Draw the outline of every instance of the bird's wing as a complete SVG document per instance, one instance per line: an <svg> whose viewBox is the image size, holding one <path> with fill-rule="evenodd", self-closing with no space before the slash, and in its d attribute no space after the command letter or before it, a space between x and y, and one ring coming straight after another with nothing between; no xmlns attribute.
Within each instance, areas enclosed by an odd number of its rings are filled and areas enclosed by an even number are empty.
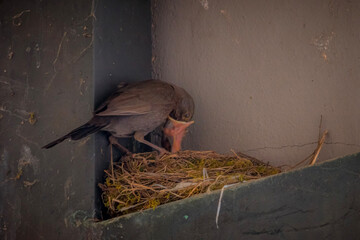
<svg viewBox="0 0 360 240"><path fill-rule="evenodd" d="M136 94L128 93L126 92L114 95L110 98L102 105L95 111L95 115L100 116L121 116L136 115L140 115L148 113L152 109L149 103L141 100Z"/></svg>
<svg viewBox="0 0 360 240"><path fill-rule="evenodd" d="M103 111L106 110L107 106L112 100L118 96L119 96L125 87L129 84L122 82L121 83L117 85L117 90L101 104L95 109L94 114L95 116L98 112L99 113Z"/></svg>
<svg viewBox="0 0 360 240"><path fill-rule="evenodd" d="M100 116L118 116L141 115L146 114L152 111L155 105L168 105L169 99L173 98L174 93L172 86L159 81L152 80L138 84L129 85L118 89L114 94L95 111L95 115Z"/></svg>

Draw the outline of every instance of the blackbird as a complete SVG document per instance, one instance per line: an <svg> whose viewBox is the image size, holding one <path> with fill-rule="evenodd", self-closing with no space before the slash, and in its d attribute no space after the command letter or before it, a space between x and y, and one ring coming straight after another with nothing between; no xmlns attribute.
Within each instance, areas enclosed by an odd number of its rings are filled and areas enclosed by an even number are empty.
<svg viewBox="0 0 360 240"><path fill-rule="evenodd" d="M42 147L48 149L69 138L73 140L78 140L99 131L108 131L111 135L109 138L110 143L116 145L123 150L127 152L129 151L117 142L116 138L131 137L133 135L134 139L155 149L162 153L166 152L165 149L155 145L144 139L144 136L159 126L164 126L164 135L170 138L172 143L170 151L175 152L181 150L181 141L185 133L186 128L193 123L192 119L194 112L194 103L192 98L183 88L158 80L148 80L136 83L121 83L113 94L102 104L95 110L92 118L86 123L60 138Z"/></svg>

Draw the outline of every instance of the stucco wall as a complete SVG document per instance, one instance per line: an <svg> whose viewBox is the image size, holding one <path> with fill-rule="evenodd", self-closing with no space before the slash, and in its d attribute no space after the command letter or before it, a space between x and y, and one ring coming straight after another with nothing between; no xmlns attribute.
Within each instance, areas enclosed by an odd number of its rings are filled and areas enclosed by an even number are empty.
<svg viewBox="0 0 360 240"><path fill-rule="evenodd" d="M151 77L151 57L150 2L146 0L127 1L109 0L104 1L92 0L33 1L25 0L0 1L0 190L0 239L12 240L19 239L100 239L79 223L87 219L107 217L101 209L101 193L97 185L103 181L103 168L108 168L110 160L108 142L103 134L93 135L79 141L66 141L50 149L41 149L44 145L62 136L90 119L94 108L109 94L119 82L147 79Z"/></svg>
<svg viewBox="0 0 360 240"><path fill-rule="evenodd" d="M89 16L92 11L92 0L39 1L14 0L12 1L0 1L0 172L0 239L14 240L19 239L79 239L82 234L79 228L73 228L75 216L84 216L87 212L91 217L94 207L95 189L94 170L93 139L89 138L82 141L62 144L49 150L41 149L44 145L86 121L91 115L93 108L92 38L93 18Z"/></svg>
<svg viewBox="0 0 360 240"><path fill-rule="evenodd" d="M205 150L209 149L225 152L234 149L276 164L291 164L306 158L315 148L318 137L320 116L323 116L323 129L329 129L329 134L320 155L320 160L360 151L360 98L359 94L360 86L360 1L300 1L188 0L178 1L166 0L160 1L152 0L153 26L153 76L186 87L194 98L196 105L195 125L191 128L185 144L185 148Z"/></svg>

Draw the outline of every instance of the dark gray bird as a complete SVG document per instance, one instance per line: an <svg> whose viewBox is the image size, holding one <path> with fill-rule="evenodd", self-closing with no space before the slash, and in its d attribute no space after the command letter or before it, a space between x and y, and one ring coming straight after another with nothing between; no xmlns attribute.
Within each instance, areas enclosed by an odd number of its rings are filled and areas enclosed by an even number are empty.
<svg viewBox="0 0 360 240"><path fill-rule="evenodd" d="M96 109L91 120L62 137L42 147L48 149L69 138L73 140L78 140L98 131L107 131L112 135L109 139L111 143L116 145L128 152L127 150L118 143L114 137L118 138L129 137L133 136L136 140L157 150L161 153L167 152L164 149L145 140L144 136L159 126L164 125L164 134L171 139L172 145L171 151L175 152L181 149L181 141L185 133L186 128L193 123L192 119L194 111L194 103L192 98L184 89L168 83L158 80L148 80L136 83L123 83L119 85L117 91L110 96L107 100Z"/></svg>

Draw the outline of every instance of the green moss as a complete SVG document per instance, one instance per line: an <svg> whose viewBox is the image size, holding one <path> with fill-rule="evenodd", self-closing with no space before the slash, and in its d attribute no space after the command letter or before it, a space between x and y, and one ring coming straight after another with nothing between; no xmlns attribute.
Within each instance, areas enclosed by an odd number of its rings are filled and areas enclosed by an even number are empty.
<svg viewBox="0 0 360 240"><path fill-rule="evenodd" d="M244 176L245 175L241 174L239 176L239 180L238 178L239 182L244 182Z"/></svg>
<svg viewBox="0 0 360 240"><path fill-rule="evenodd" d="M148 208L152 208L154 211L156 207L160 205L160 201L157 199L150 199L148 202Z"/></svg>

